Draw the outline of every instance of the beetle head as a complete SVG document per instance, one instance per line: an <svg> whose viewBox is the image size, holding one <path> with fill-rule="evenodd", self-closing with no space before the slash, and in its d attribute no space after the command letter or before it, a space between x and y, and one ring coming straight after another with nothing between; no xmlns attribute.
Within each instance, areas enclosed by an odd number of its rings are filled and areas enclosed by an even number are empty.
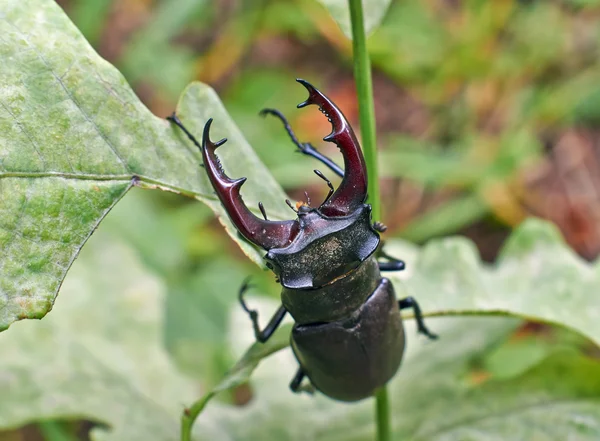
<svg viewBox="0 0 600 441"><path fill-rule="evenodd" d="M309 91L309 97L297 107L316 104L332 124L332 132L323 139L334 143L339 147L344 159L345 171L342 181L334 193L316 209L304 204L297 206L298 220L270 221L258 218L245 205L240 195L240 189L247 178L230 179L225 173L214 150L226 142L225 138L215 143L210 140L209 133L212 120L208 121L204 129L202 144L202 151L205 168L213 187L235 226L246 239L268 251L266 256L267 264L279 277L282 284L288 288L307 289L320 287L342 276L357 266L376 250L380 236L371 228L370 207L365 202L367 195L367 172L361 148L351 127L339 108L323 94L306 81L297 79Z"/></svg>

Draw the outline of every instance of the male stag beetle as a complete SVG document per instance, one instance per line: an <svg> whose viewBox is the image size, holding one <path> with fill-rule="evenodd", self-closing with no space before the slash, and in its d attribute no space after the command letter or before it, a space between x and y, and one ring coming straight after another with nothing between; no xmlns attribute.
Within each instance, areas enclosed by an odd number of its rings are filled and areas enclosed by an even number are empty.
<svg viewBox="0 0 600 441"><path fill-rule="evenodd" d="M334 103L305 80L297 79L309 91L309 98L297 107L316 104L332 124L334 130L323 140L336 143L344 157L344 170L309 144L298 141L284 116L278 110L266 109L260 113L275 115L282 121L292 140L301 152L319 160L343 179L335 191L330 181L319 171L314 172L329 185L329 193L322 204L316 208L310 206L310 200L297 206L297 220L268 221L263 205L259 204L264 220L254 215L243 202L239 192L246 178L232 179L226 175L215 152L216 148L224 144L226 139L213 143L209 136L212 118L205 124L201 146L174 114L169 119L182 129L192 142L201 149L205 168L213 187L234 225L248 241L265 249L266 266L273 271L282 287L281 298L282 304L264 329L260 330L257 312L248 308L243 298L247 283L241 288L239 297L242 307L250 315L257 341L267 342L289 311L295 322L291 335L291 346L300 366L289 387L295 392L315 388L331 398L344 401L355 401L371 396L393 376L399 367L404 351L405 339L400 309L413 308L419 332L431 338L437 338L425 326L418 303L410 297L398 301L391 282L381 276L380 271L398 271L404 269L404 262L388 257L389 262L378 262L373 255L380 244L379 233L386 229L380 223L371 224L371 206L365 203L367 195L367 173L361 148L349 123ZM305 376L310 380L311 386L300 386Z"/></svg>

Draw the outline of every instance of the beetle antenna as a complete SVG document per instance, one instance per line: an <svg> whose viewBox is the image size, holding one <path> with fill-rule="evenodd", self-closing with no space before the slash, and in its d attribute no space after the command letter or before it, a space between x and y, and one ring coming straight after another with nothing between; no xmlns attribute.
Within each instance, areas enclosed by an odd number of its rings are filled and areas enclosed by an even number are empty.
<svg viewBox="0 0 600 441"><path fill-rule="evenodd" d="M310 196L309 196L307 191L304 191L305 197L306 195L307 204L310 208L311 202Z"/></svg>
<svg viewBox="0 0 600 441"><path fill-rule="evenodd" d="M261 203L263 202L258 202L258 206L265 220L268 220L266 212L263 204Z"/></svg>
<svg viewBox="0 0 600 441"><path fill-rule="evenodd" d="M285 200L285 201L288 206L296 213L298 213L298 212L294 207L290 200L288 199Z"/></svg>
<svg viewBox="0 0 600 441"><path fill-rule="evenodd" d="M321 205L325 204L325 202L327 202L334 192L334 188L330 180L326 178L324 174L319 170L315 168L314 172L315 174L326 182L329 188L329 192L323 203Z"/></svg>

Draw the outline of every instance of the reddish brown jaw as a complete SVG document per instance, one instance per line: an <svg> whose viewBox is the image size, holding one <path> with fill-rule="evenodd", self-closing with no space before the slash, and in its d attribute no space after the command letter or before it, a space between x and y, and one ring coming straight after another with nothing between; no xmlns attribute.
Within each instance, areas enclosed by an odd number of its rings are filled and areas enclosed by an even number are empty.
<svg viewBox="0 0 600 441"><path fill-rule="evenodd" d="M268 221L258 218L247 208L240 195L240 189L247 178L231 180L225 173L215 152L216 148L224 144L226 139L214 143L210 140L209 133L213 119L209 119L205 125L202 142L202 152L205 168L215 191L233 223L242 235L251 242L267 250L274 248L281 248L286 246L291 242L298 232L299 227L297 221Z"/></svg>
<svg viewBox="0 0 600 441"><path fill-rule="evenodd" d="M309 93L308 99L296 107L300 108L312 104L318 105L321 111L327 116L333 127L332 132L323 139L326 141L333 142L339 147L344 159L345 169L344 176L340 185L333 195L323 203L319 210L325 215L332 216L346 216L364 204L367 196L367 173L365 163L360 146L350 125L339 108L323 94L305 80L297 79L298 82L305 86Z"/></svg>

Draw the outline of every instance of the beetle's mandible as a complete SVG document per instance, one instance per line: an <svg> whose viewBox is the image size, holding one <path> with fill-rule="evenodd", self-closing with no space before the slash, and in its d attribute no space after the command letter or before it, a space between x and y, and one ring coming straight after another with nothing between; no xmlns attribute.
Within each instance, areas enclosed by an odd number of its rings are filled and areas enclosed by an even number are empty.
<svg viewBox="0 0 600 441"><path fill-rule="evenodd" d="M249 313L258 342L266 342L289 311L295 322L291 335L291 346L300 366L289 386L295 392L313 388L334 399L345 401L355 401L371 396L391 379L399 367L404 352L405 338L400 309L413 308L419 332L431 338L437 338L425 327L418 304L410 297L398 301L391 282L381 276L381 271L398 271L405 268L402 261L385 256L389 261L377 262L375 255L380 243L379 233L385 229L382 225L371 221L371 206L365 203L367 195L367 171L360 146L352 129L343 114L331 100L306 81L297 79L308 90L309 98L297 107L316 104L332 124L333 130L324 140L336 143L343 155L344 170L317 151L311 144L299 142L282 114L276 110L264 109L261 114L271 114L281 119L292 140L301 152L317 159L343 179L335 191L329 180L319 171L314 172L329 185L329 193L320 207L312 207L307 194L307 202L297 205L296 209L287 201L297 214L297 220L269 221L263 206L258 204L264 219L255 216L244 203L239 192L246 178L231 179L225 173L215 152L227 139L213 143L209 136L212 119L205 124L201 146L174 114L170 117L202 151L204 166L214 189L234 225L247 240L266 250L266 264L275 274L282 287L282 304L264 329L260 330L257 312L248 308L242 296L249 286L244 282L239 296L242 307ZM305 376L311 384L302 385Z"/></svg>

